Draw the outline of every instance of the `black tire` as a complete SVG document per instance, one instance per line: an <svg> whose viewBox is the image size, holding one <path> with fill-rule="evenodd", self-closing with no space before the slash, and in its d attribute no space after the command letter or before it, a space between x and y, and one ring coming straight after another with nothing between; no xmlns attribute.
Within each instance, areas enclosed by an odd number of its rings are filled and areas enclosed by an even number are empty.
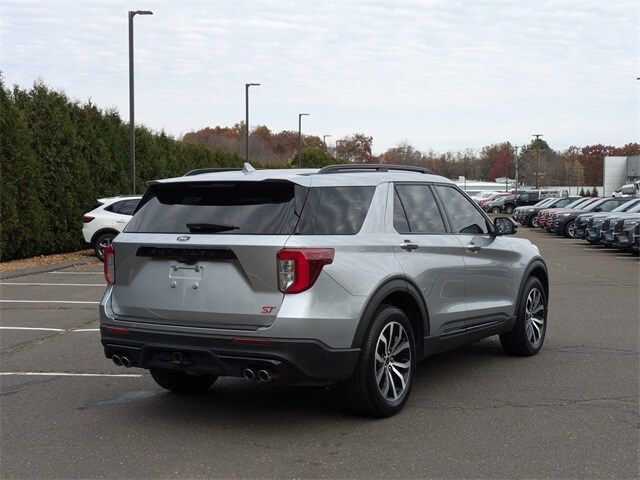
<svg viewBox="0 0 640 480"><path fill-rule="evenodd" d="M536 221L537 217L535 214L529 216L527 223L530 228L534 228L538 227L537 220Z"/></svg>
<svg viewBox="0 0 640 480"><path fill-rule="evenodd" d="M510 205L506 206L505 210L507 214L512 214L514 210L514 207Z"/></svg>
<svg viewBox="0 0 640 480"><path fill-rule="evenodd" d="M205 391L211 387L218 377L213 375L206 374L195 376L185 372L163 369L150 369L151 375L158 385L167 390L178 393L196 393Z"/></svg>
<svg viewBox="0 0 640 480"><path fill-rule="evenodd" d="M543 344L546 333L547 321L547 307L548 303L546 294L542 284L538 278L534 277L530 277L527 282L518 303L517 317L515 325L511 331L500 335L500 341L503 348L508 354L520 356L531 356L537 354ZM544 306L543 316L544 322L541 331L539 341L533 343L529 337L527 326L528 318L526 311L529 295L535 288L540 292L542 305Z"/></svg>
<svg viewBox="0 0 640 480"><path fill-rule="evenodd" d="M94 243L94 251L96 256L100 261L104 261L104 248L112 242L116 235L117 234L111 233L104 233L97 237Z"/></svg>
<svg viewBox="0 0 640 480"><path fill-rule="evenodd" d="M499 214L500 212L500 211L499 207L495 207L491 208L491 213L495 214Z"/></svg>
<svg viewBox="0 0 640 480"><path fill-rule="evenodd" d="M567 238L576 238L575 233L574 234L570 233L575 226L575 220L571 220L566 223L566 224L564 228L564 236Z"/></svg>
<svg viewBox="0 0 640 480"><path fill-rule="evenodd" d="M351 412L361 415L382 418L392 416L401 410L408 399L412 385L416 362L416 350L414 333L410 322L403 311L393 306L387 305L381 305L373 315L368 329L363 340L360 354L354 371L351 378L342 383L342 393L347 407ZM385 398L379 388L376 379L376 350L381 333L391 322L396 322L403 326L409 340L410 366L405 388L395 401Z"/></svg>

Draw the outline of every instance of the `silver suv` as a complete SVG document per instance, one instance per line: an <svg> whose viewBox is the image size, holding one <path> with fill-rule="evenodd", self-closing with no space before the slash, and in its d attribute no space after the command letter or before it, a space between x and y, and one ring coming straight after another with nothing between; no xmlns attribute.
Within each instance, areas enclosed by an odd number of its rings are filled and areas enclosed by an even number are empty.
<svg viewBox="0 0 640 480"><path fill-rule="evenodd" d="M159 386L179 393L207 390L219 376L232 376L265 382L276 380L304 384L334 384L341 388L349 407L362 414L383 417L399 412L409 396L417 361L442 351L498 334L506 352L525 356L537 354L545 337L549 283L547 269L538 249L526 239L504 237L515 232L515 224L508 218L489 219L471 199L447 179L420 168L388 165L352 165L299 170L254 170L248 165L241 171L212 172L152 182L131 221L105 252L105 275L109 284L100 305L101 336L106 356L119 365L147 368Z"/></svg>

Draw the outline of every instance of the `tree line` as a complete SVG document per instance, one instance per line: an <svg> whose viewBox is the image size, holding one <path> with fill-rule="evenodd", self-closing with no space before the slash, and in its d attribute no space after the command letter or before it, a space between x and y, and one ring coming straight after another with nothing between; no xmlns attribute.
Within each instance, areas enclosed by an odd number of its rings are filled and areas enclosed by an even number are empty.
<svg viewBox="0 0 640 480"><path fill-rule="evenodd" d="M116 110L100 108L91 102L72 101L61 91L51 89L38 80L31 88L7 87L0 75L0 260L7 260L45 254L73 251L84 247L81 231L83 214L92 209L97 198L130 193L128 124L124 122ZM255 167L286 168L295 166L318 167L338 163L393 163L425 166L442 176L492 180L514 174L513 146L508 142L491 145L479 150L440 153L419 151L406 142L377 155L372 154L373 137L360 133L339 138L333 146L327 146L318 136L304 135L302 153L298 154L298 133L293 131L271 132L265 125L252 129L250 136L250 158ZM244 123L239 123L231 127L216 127L189 133L180 139L141 126L136 128L137 185L142 192L148 180L180 176L192 169L208 167L241 167L244 154ZM639 144L629 144L620 148L596 145L556 152L540 139L521 149L518 156L520 180L529 182L537 175L545 185L602 185L602 163L605 155L630 155L640 153Z"/></svg>

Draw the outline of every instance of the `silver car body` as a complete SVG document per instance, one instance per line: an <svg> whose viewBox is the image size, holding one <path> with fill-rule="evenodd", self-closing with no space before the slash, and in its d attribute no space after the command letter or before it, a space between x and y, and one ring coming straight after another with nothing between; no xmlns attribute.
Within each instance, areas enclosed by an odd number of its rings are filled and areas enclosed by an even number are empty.
<svg viewBox="0 0 640 480"><path fill-rule="evenodd" d="M394 183L422 183L456 186L448 179L434 175L403 171L320 174L313 169L211 173L163 180L159 183L202 182L255 182L281 180L309 188L343 186L374 186L375 192L360 231L354 235L256 235L144 233L123 232L114 239L116 284L108 286L100 303L101 324L105 348L119 344L119 339L106 333L105 327L115 326L152 334L171 335L170 343L183 335L201 337L286 339L316 342L329 351L343 351L357 354L363 323L379 292L395 281L418 291L426 312L420 320L424 343L423 356L475 338L471 332L482 331L481 337L501 332L515 317L520 291L528 275L536 268L546 277L546 268L537 247L525 239L487 234L400 234L395 230L393 220ZM323 268L317 281L309 290L296 294L284 294L279 291L276 276L276 255L281 248L335 248L335 260ZM232 261L202 262L192 265L137 256L136 251L142 245L172 248L178 247L230 249L235 257ZM419 247L408 251L402 246L409 242ZM458 336L459 342L441 342ZM469 208L480 209L469 199ZM314 373L300 369L309 376Z"/></svg>

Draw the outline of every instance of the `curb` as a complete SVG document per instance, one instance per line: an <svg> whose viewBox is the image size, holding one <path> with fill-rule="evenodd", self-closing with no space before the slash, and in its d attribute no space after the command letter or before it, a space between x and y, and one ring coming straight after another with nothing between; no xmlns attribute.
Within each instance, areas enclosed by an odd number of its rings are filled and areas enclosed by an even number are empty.
<svg viewBox="0 0 640 480"><path fill-rule="evenodd" d="M0 272L0 280L4 280L27 275L50 272L67 268L86 265L95 262L96 258L88 258L86 259L68 260L68 261L33 267L25 268L2 272Z"/></svg>

